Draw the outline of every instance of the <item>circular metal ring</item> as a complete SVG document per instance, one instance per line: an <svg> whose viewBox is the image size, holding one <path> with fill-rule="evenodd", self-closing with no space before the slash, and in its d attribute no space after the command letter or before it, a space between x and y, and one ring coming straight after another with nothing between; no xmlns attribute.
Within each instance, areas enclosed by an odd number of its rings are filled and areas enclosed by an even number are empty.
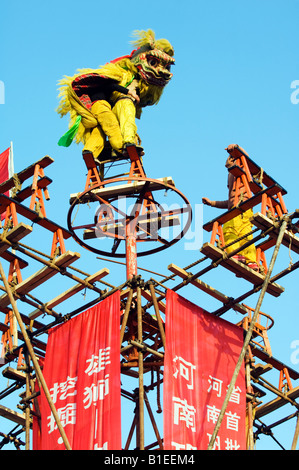
<svg viewBox="0 0 299 470"><path fill-rule="evenodd" d="M159 240L163 244L156 248L146 250L142 252L137 252L137 256L144 256L158 252L168 248L178 242L186 233L191 225L192 217L192 213L191 206L187 198L176 188L172 185L162 180L158 180L145 177L135 176L129 177L119 177L106 180L102 183L87 189L78 196L72 203L68 213L67 220L68 228L76 242L88 250L101 255L113 257L124 258L126 253L109 252L105 250L101 250L90 245L81 239L76 233L76 229L91 228L96 225L96 218L93 224L81 225L77 227L72 224L72 215L75 208L79 204L89 202L98 202L104 205L108 208L111 207L115 210L112 204L118 197L114 195L109 197L101 197L99 190L97 195L97 190L104 189L108 186L112 187L124 181L135 183L136 191L128 194L118 195L121 197L134 197L140 203L146 199L151 202L160 207L162 205L153 199L149 199L141 190L147 185L149 188L147 192L151 193L150 185L154 185L156 189L154 191L162 190L175 192L187 207L169 211L169 215L187 213L187 220L184 226L178 235L170 241ZM112 233L104 232L99 224L97 228L104 235L113 239L120 244L121 240L125 240L125 236L120 235L117 233ZM126 214L122 214L127 221L134 222L135 218ZM136 241L140 241L145 242L149 241L153 242L156 240L150 239L146 240L137 238ZM138 183L144 183L143 188L138 187Z"/></svg>

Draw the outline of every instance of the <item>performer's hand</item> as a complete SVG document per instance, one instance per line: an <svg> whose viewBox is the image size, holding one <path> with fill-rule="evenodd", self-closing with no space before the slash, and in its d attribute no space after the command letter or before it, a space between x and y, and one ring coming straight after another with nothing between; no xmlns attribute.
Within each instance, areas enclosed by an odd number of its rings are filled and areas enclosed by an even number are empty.
<svg viewBox="0 0 299 470"><path fill-rule="evenodd" d="M212 202L211 200L205 197L202 198L202 203L206 205L211 206Z"/></svg>
<svg viewBox="0 0 299 470"><path fill-rule="evenodd" d="M131 92L131 89L128 93L128 95L130 95L138 104L140 101L140 99L138 95L132 90Z"/></svg>
<svg viewBox="0 0 299 470"><path fill-rule="evenodd" d="M226 161L225 166L227 168L229 168L235 164L235 158L232 156L230 154Z"/></svg>

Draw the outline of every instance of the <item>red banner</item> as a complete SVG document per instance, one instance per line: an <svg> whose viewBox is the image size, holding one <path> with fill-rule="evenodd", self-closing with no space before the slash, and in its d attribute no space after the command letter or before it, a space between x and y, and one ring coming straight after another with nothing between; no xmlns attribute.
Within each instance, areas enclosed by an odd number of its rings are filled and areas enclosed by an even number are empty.
<svg viewBox="0 0 299 470"><path fill-rule="evenodd" d="M166 343L164 375L164 450L206 450L213 432L243 344L243 330L239 327L209 313L168 289L166 300L166 317L165 321L166 335ZM246 402L245 373L243 366L239 374L214 445L214 449L221 450L246 450L245 424Z"/></svg>
<svg viewBox="0 0 299 470"><path fill-rule="evenodd" d="M2 183L9 179L13 174L14 170L13 169L13 160L12 155L11 148L9 148L0 154L0 183ZM1 220L5 220L5 211L1 216ZM9 190L4 194L8 196L10 195L10 194Z"/></svg>
<svg viewBox="0 0 299 470"><path fill-rule="evenodd" d="M117 292L98 304L63 324L53 328L49 333L43 374L62 425L68 438L72 450L117 450L121 448L120 379L120 361L119 344L120 322L120 294ZM41 397L41 450L52 450L65 449L61 436L43 391Z"/></svg>
<svg viewBox="0 0 299 470"><path fill-rule="evenodd" d="M12 166L11 157L11 149L9 148L0 154L0 183L2 183L9 179L12 176L11 171L11 164Z"/></svg>

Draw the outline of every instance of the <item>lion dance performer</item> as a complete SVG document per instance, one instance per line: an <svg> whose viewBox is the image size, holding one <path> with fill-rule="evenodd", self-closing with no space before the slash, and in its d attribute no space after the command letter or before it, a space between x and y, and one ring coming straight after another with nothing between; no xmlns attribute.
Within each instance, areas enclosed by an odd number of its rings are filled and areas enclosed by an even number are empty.
<svg viewBox="0 0 299 470"><path fill-rule="evenodd" d="M118 154L124 154L128 144L137 146L140 142L137 132L136 119L140 119L143 107L157 104L166 85L170 80L172 76L170 69L174 61L174 51L169 41L165 39L155 40L155 33L151 30L134 32L138 39L132 43L136 48L129 55L118 58L97 69L82 69L73 77L64 77L60 82L60 103L57 111L62 117L70 112L70 122L69 129L59 141L58 145L69 146L74 138L77 143L84 142L83 153L92 153L95 160L103 150L107 138L113 150Z"/></svg>
<svg viewBox="0 0 299 470"><path fill-rule="evenodd" d="M253 215L252 209L248 209L248 210L228 221L223 224L223 233L225 244L228 245L226 249L227 253L230 253L239 248L253 238L252 234L248 234L252 231L252 225L250 221ZM234 189L235 178L232 173L229 173L227 185L228 189L228 199L223 201L213 201L206 197L201 198L203 203L209 206L229 210L235 207L235 187ZM237 253L239 254L231 256L236 260L245 264L250 268L257 272L259 271L259 267L257 263L256 248L254 244L252 244ZM225 165L228 170L234 163L235 159L230 153ZM234 144L230 144L227 148L228 153L237 146ZM243 195L243 201L249 198L245 195ZM237 202L240 203L241 199Z"/></svg>

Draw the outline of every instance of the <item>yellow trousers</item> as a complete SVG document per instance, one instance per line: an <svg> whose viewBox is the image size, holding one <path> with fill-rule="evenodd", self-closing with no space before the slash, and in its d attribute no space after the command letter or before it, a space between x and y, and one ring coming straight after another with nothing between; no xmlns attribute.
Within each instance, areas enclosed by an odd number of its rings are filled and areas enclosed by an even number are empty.
<svg viewBox="0 0 299 470"><path fill-rule="evenodd" d="M104 100L99 100L94 103L91 108L91 111L95 117L99 125L93 128L86 140L83 150L92 152L95 158L100 154L104 147L106 136L107 136L112 148L119 152L122 150L123 145L123 141L118 121L108 102Z"/></svg>
<svg viewBox="0 0 299 470"><path fill-rule="evenodd" d="M120 129L124 144L130 143L131 144L137 144L137 128L135 120L136 118L136 110L134 102L129 98L124 98L126 99L121 99L117 101L113 108L113 111L115 114L119 123Z"/></svg>
<svg viewBox="0 0 299 470"><path fill-rule="evenodd" d="M248 233L252 231L252 224L250 223L250 219L253 215L252 209L250 209L242 214L223 224L223 230L224 240L226 245L231 243L240 237L242 237ZM246 260L246 264L251 263L256 263L256 249L254 244L252 244L237 254L244 256ZM245 243L252 239L253 235L252 234L226 248L226 252L229 253L241 247Z"/></svg>
<svg viewBox="0 0 299 470"><path fill-rule="evenodd" d="M95 158L100 154L104 147L106 135L112 148L120 153L125 143L136 143L136 138L137 128L135 122L135 114L136 116L135 105L131 99L123 99L118 101L112 110L110 105L107 101L101 100L97 101L92 105L91 110L99 125L94 127L86 139L83 151L88 151L92 152Z"/></svg>

